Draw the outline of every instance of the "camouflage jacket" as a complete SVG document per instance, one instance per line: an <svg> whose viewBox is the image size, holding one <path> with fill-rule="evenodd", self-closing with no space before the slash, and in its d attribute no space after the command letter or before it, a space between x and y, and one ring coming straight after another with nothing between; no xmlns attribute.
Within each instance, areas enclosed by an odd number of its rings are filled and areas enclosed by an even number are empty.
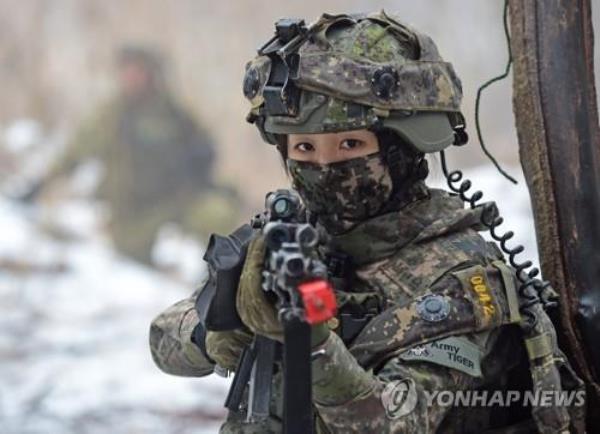
<svg viewBox="0 0 600 434"><path fill-rule="evenodd" d="M338 292L339 316L346 311L345 306L376 299L378 311L357 336L346 342L339 337L344 320L330 322L334 331L323 345L326 355L313 361L313 395L317 433L478 432L496 426L505 426L525 415L502 413L500 419L487 410L465 409L446 405L432 398L441 391L476 390L524 387L529 373L525 366L525 375L511 382L506 373L520 372L526 357L516 321L518 315L507 288L514 288L514 274L504 263L497 247L483 240L478 233L479 212L465 209L461 201L439 190L431 190L428 198L413 203L399 211L370 219L344 234L330 239L326 248L350 254L355 265L355 278L348 292ZM151 327L151 348L158 366L167 372L180 375L203 375L211 371L210 365L191 341L191 327L197 319L193 310L195 296L181 302L158 317ZM272 421L260 427L244 424L242 414L230 414L221 433L280 432L281 404L276 402L280 392L280 382L276 377ZM231 367L240 350L234 350L249 338L239 339L239 335L226 337L213 334L213 339L229 339L226 346L232 350Z"/></svg>
<svg viewBox="0 0 600 434"><path fill-rule="evenodd" d="M237 200L232 191L214 185L212 168L216 157L214 147L207 132L166 92L157 92L140 101L129 101L121 97L116 97L100 108L80 126L66 150L49 175L49 180L68 174L83 161L94 158L102 163L104 171L97 193L98 198L108 203L111 216L109 230L115 244L120 251L145 263L151 263L150 253L157 231L164 223L173 222L197 236L206 237L210 232L228 228L236 222Z"/></svg>

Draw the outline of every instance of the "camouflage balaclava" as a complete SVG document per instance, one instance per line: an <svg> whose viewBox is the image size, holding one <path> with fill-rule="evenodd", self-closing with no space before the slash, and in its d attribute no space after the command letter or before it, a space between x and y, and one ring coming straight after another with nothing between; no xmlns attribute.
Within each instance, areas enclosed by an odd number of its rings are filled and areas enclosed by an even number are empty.
<svg viewBox="0 0 600 434"><path fill-rule="evenodd" d="M369 155L323 165L314 163L287 159L288 170L293 182L293 187L300 195L308 210L318 216L320 222L332 233L339 233L349 229L357 223L378 214L390 198L393 189L392 180L387 167L382 160L380 153L376 152Z"/></svg>
<svg viewBox="0 0 600 434"><path fill-rule="evenodd" d="M390 146L380 147L380 152L365 157L324 165L288 160L286 164L295 187L306 205L330 231L339 232L350 228L354 224L389 209L389 202L397 197L403 180L398 171L404 157L403 147L408 147L420 154L439 151L456 142L456 131L461 127L460 104L462 93L460 82L450 64L442 60L433 41L382 11L374 14L332 15L325 14L307 28L303 20L285 19L276 22L276 35L260 49L257 57L248 63L244 80L244 94L252 106L247 120L256 125L266 142L282 146L281 138L293 133L305 134L334 132L363 129L393 131L398 140Z"/></svg>

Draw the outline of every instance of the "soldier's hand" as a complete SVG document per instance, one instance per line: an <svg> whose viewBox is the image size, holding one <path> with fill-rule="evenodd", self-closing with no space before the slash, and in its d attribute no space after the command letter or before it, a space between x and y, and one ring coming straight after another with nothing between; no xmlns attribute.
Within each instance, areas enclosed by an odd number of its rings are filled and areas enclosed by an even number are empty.
<svg viewBox="0 0 600 434"><path fill-rule="evenodd" d="M267 298L265 293L261 286L262 282L262 273L264 266L266 250L265 241L263 237L258 237L250 242L245 263L242 272L238 288L236 304L237 310L243 323L253 332L256 334L268 337L275 340L283 341L283 329L278 317L276 308L271 301Z"/></svg>
<svg viewBox="0 0 600 434"><path fill-rule="evenodd" d="M212 360L220 366L230 371L235 371L240 356L244 348L251 344L253 337L251 333L243 329L237 329L230 331L208 331L206 335L205 344L207 354Z"/></svg>
<svg viewBox="0 0 600 434"><path fill-rule="evenodd" d="M243 323L254 333L283 342L283 328L274 305L267 297L261 286L262 282L262 272L264 267L266 248L264 238L258 237L250 243L246 260L241 276L238 289L236 306ZM318 345L325 341L329 335L329 327L325 323L312 326L312 346Z"/></svg>

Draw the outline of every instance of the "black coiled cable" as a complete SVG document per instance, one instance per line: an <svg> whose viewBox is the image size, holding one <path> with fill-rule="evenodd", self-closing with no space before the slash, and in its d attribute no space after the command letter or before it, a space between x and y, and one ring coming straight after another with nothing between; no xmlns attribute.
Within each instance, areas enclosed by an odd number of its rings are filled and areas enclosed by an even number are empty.
<svg viewBox="0 0 600 434"><path fill-rule="evenodd" d="M547 294L550 283L536 278L539 273L539 269L534 267L526 271L533 265L531 261L518 262L515 257L524 251L524 246L519 244L512 248L507 245L508 241L514 237L514 231L500 233L497 228L505 221L500 215L494 203L487 202L479 203L483 196L482 192L478 190L469 195L468 191L473 187L471 181L467 179L463 180L464 176L461 170L448 171L444 150L440 151L441 166L449 188L473 209L483 206L480 221L490 232L492 238L499 243L501 250L508 255L508 262L515 270L520 284L518 291L520 298L520 311L525 320L524 327L533 328L537 322L537 317L531 307L541 302L546 310L554 307L558 304L555 298Z"/></svg>

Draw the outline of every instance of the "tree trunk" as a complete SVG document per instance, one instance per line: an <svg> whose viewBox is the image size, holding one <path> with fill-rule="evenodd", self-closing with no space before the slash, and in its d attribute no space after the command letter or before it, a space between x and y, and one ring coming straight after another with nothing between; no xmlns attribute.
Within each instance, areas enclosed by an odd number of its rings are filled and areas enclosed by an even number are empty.
<svg viewBox="0 0 600 434"><path fill-rule="evenodd" d="M521 160L531 197L543 275L560 294L560 329L561 341L573 364L588 386L590 432L600 432L599 396L600 338L600 140L593 63L593 35L590 0L510 0L512 47L514 58L514 105Z"/></svg>

